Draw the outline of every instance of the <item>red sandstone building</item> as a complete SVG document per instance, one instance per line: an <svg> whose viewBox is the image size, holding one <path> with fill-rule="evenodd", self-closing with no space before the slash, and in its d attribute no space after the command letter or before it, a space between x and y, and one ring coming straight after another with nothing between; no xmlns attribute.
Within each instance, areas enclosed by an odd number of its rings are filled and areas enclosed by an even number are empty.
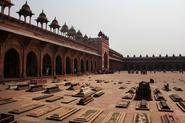
<svg viewBox="0 0 185 123"><path fill-rule="evenodd" d="M21 9L17 12L19 15L19 19L10 16L10 9L13 5L10 0L0 0L1 11L0 16L0 80L6 80L20 78L47 77L54 76L59 76L67 74L80 74L87 73L96 72L100 70L107 70L111 69L116 70L122 68L122 62L123 56L115 51L109 48L109 40L107 36L100 31L97 38L89 38L85 35L84 37L81 32L74 29L74 27L69 28L66 24L60 26L56 18L50 23L43 10L37 18L33 14L27 2L23 5ZM32 16L36 18L37 25L37 26L31 24L31 20ZM3 12L8 8L8 14Z"/></svg>

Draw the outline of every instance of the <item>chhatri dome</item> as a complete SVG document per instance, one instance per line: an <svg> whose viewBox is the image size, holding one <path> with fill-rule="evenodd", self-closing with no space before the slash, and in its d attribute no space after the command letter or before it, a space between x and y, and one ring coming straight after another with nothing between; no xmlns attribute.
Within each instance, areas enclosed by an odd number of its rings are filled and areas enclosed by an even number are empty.
<svg viewBox="0 0 185 123"><path fill-rule="evenodd" d="M27 0L26 2L22 7L17 13L19 14L19 19L21 19L21 16L24 16L24 20L26 21L26 17L29 16L30 18L30 22L31 24L31 19L32 15L34 15L31 10L29 4L28 6Z"/></svg>

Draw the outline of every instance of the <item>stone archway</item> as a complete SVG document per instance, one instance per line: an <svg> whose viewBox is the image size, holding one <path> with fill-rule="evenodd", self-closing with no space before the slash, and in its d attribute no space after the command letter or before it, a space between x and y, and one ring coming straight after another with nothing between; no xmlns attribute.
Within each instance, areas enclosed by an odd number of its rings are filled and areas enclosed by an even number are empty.
<svg viewBox="0 0 185 123"><path fill-rule="evenodd" d="M84 62L82 58L81 61L81 73L84 73L85 69L84 71Z"/></svg>
<svg viewBox="0 0 185 123"><path fill-rule="evenodd" d="M32 51L28 53L26 63L26 75L32 77L36 77L37 75L37 71L38 73L37 68L37 58L36 54Z"/></svg>
<svg viewBox="0 0 185 123"><path fill-rule="evenodd" d="M71 61L69 57L67 57L66 60L66 74L71 74Z"/></svg>
<svg viewBox="0 0 185 123"><path fill-rule="evenodd" d="M91 60L90 67L91 65L90 69L91 67L91 72L93 72L93 62Z"/></svg>
<svg viewBox="0 0 185 123"><path fill-rule="evenodd" d="M5 53L4 62L4 77L7 78L16 78L20 77L20 57L17 51L13 48L11 49L10 49Z"/></svg>
<svg viewBox="0 0 185 123"><path fill-rule="evenodd" d="M73 71L74 69L74 74L77 74L78 72L78 61L75 57L74 62L74 68Z"/></svg>
<svg viewBox="0 0 185 123"><path fill-rule="evenodd" d="M56 57L55 64L56 62L55 67L56 76L57 75L62 75L62 60L60 56L59 55Z"/></svg>
<svg viewBox="0 0 185 123"><path fill-rule="evenodd" d="M108 57L106 51L104 54L104 68L107 69L108 67Z"/></svg>
<svg viewBox="0 0 185 123"><path fill-rule="evenodd" d="M43 62L41 63L43 63L42 72L44 76L48 76L52 74L52 68L51 59L49 55L47 54L45 54L43 58Z"/></svg>
<svg viewBox="0 0 185 123"><path fill-rule="evenodd" d="M86 64L86 72L90 71L89 70L89 63L87 59Z"/></svg>

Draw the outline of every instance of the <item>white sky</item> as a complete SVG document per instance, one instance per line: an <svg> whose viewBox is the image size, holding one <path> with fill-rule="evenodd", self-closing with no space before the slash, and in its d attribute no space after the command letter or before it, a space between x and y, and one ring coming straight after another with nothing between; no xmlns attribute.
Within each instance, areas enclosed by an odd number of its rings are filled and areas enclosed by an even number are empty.
<svg viewBox="0 0 185 123"><path fill-rule="evenodd" d="M133 56L135 53L138 57L141 53L144 57L146 54L153 55L151 54L160 55L158 54L167 55L165 54L172 55L172 54L179 55L180 53L185 56L185 0L28 0L28 3L33 11L36 15L32 19L36 19L43 9L47 16L51 22L56 16L61 26L66 22L69 27L74 26L76 30L80 29L83 34L86 34L91 37L96 37L99 31L102 30L105 34L109 36L110 40L110 47L126 56L127 55ZM12 15L18 18L18 15L14 12L17 12L25 2L25 0L11 0L16 6L12 7L11 14Z"/></svg>

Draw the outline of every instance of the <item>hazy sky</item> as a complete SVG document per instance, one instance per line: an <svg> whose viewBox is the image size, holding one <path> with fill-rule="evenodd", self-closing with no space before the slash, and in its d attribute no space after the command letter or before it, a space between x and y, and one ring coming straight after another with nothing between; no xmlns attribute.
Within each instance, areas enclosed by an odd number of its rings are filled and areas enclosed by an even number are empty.
<svg viewBox="0 0 185 123"><path fill-rule="evenodd" d="M161 54L164 55L168 54L170 55L174 54L178 55L180 53L185 56L185 0L28 0L28 4L30 5L32 10L35 15L32 19L36 19L43 9L47 16L51 22L56 16L61 26L66 22L69 27L74 26L76 30L80 29L82 33L95 38L101 29L105 34L109 36L110 40L110 47L119 52L123 54L123 56L136 54L138 57L141 53L144 57L147 54L151 55L153 54L157 55ZM18 18L18 15L14 12L18 11L25 2L25 0L11 0L16 5L12 8L11 15L12 15Z"/></svg>

